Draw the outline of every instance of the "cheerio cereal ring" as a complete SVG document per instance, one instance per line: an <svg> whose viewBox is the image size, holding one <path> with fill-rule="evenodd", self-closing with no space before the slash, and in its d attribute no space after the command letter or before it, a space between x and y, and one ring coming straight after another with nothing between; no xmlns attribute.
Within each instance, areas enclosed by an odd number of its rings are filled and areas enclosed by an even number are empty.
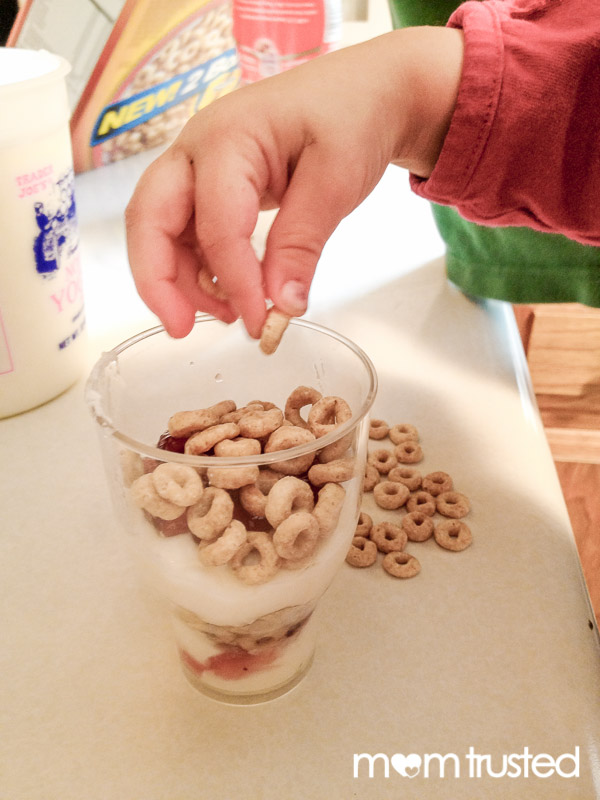
<svg viewBox="0 0 600 800"><path fill-rule="evenodd" d="M249 585L256 585L266 582L276 574L279 568L279 559L271 538L267 533L260 531L248 532L247 542L240 547L231 560L230 564L239 579ZM259 557L258 563L246 563L246 559L255 551Z"/></svg>
<svg viewBox="0 0 600 800"><path fill-rule="evenodd" d="M336 396L326 396L317 401L312 407L308 415L308 426L317 438L319 438L331 432L338 426L351 419L352 413L348 404L343 398Z"/></svg>
<svg viewBox="0 0 600 800"><path fill-rule="evenodd" d="M406 514L402 519L402 528L406 533L409 540L415 542L422 542L427 540L433 535L434 525L432 517L420 511L414 511Z"/></svg>
<svg viewBox="0 0 600 800"><path fill-rule="evenodd" d="M419 490L411 494L406 503L406 507L409 512L419 511L429 516L434 516L436 509L436 499L429 493L423 490Z"/></svg>
<svg viewBox="0 0 600 800"><path fill-rule="evenodd" d="M263 468L260 472L257 480L252 484L244 486L240 488L238 497L241 505L248 513L255 517L263 518L265 515L265 510L268 493L272 487L282 476L267 468Z"/></svg>
<svg viewBox="0 0 600 800"><path fill-rule="evenodd" d="M384 439L388 435L389 431L389 426L384 420L380 419L372 419L370 422L369 434L369 438L373 440L379 440Z"/></svg>
<svg viewBox="0 0 600 800"><path fill-rule="evenodd" d="M222 423L231 422L238 423L242 416L255 411L263 411L265 409L262 403L255 401L222 415L219 421Z"/></svg>
<svg viewBox="0 0 600 800"><path fill-rule="evenodd" d="M283 520L275 530L273 536L273 544L278 555L288 560L296 560L303 559L314 552L320 533L319 524L313 515L305 511L300 511L292 514Z"/></svg>
<svg viewBox="0 0 600 800"><path fill-rule="evenodd" d="M269 355L275 352L281 341L282 337L290 322L290 316L282 312L275 308L271 308L267 315L260 337L259 346L263 353Z"/></svg>
<svg viewBox="0 0 600 800"><path fill-rule="evenodd" d="M388 472L388 480L403 483L412 492L416 491L421 488L422 482L422 476L419 470L413 467L402 465L398 465Z"/></svg>
<svg viewBox="0 0 600 800"><path fill-rule="evenodd" d="M215 444L214 449L214 455L220 457L241 457L261 454L261 443L255 438L244 438L225 439Z"/></svg>
<svg viewBox="0 0 600 800"><path fill-rule="evenodd" d="M156 490L152 477L152 473L147 473L134 480L130 488L131 497L135 505L144 510L153 516L165 520L173 520L181 516L185 511L185 507L176 504L160 496Z"/></svg>
<svg viewBox="0 0 600 800"><path fill-rule="evenodd" d="M240 433L239 426L235 423L220 423L209 427L192 435L186 440L184 453L192 455L200 455L209 451L218 443L225 439L233 439L238 437Z"/></svg>
<svg viewBox="0 0 600 800"><path fill-rule="evenodd" d="M384 521L374 525L371 529L369 537L376 545L380 552L386 553L403 550L407 542L407 535L400 525L388 521Z"/></svg>
<svg viewBox="0 0 600 800"><path fill-rule="evenodd" d="M456 519L449 519L441 522L434 527L434 536L436 543L445 549L456 552L462 551L471 545L472 541L472 535L468 526L460 520Z"/></svg>
<svg viewBox="0 0 600 800"><path fill-rule="evenodd" d="M377 469L380 474L387 474L398 464L397 459L393 452L386 448L380 448L370 452L367 457L367 463Z"/></svg>
<svg viewBox="0 0 600 800"><path fill-rule="evenodd" d="M283 521L293 513L300 511L312 511L314 507L314 497L312 489L308 483L294 476L284 476L274 484L267 496L265 508L265 516L273 528L277 528Z"/></svg>
<svg viewBox="0 0 600 800"><path fill-rule="evenodd" d="M389 437L393 443L397 445L404 441L408 440L419 441L419 434L417 428L412 425L404 423L395 424L389 428Z"/></svg>
<svg viewBox="0 0 600 800"><path fill-rule="evenodd" d="M365 475L363 481L363 492L368 492L372 491L375 485L379 482L380 478L380 474L376 467L372 465L367 463L365 469Z"/></svg>
<svg viewBox="0 0 600 800"><path fill-rule="evenodd" d="M235 410L237 404L233 401L222 401L209 407L190 411L183 411L174 413L168 421L168 431L174 438L187 437L198 431L203 430L219 423L222 416Z"/></svg>
<svg viewBox="0 0 600 800"><path fill-rule="evenodd" d="M335 460L322 464L315 464L309 469L308 474L309 481L315 486L321 486L326 483L332 482L337 483L345 482L353 477L355 468L355 459L350 457Z"/></svg>
<svg viewBox="0 0 600 800"><path fill-rule="evenodd" d="M449 491L441 494L436 499L436 507L438 512L444 516L456 519L464 517L470 512L470 504L468 498L459 492Z"/></svg>
<svg viewBox="0 0 600 800"><path fill-rule="evenodd" d="M355 536L368 537L371 529L373 525L373 521L371 516L362 510L360 513L355 532Z"/></svg>
<svg viewBox="0 0 600 800"><path fill-rule="evenodd" d="M205 265L198 271L197 280L198 287L204 292L210 296L220 300L227 300L227 294L219 284L212 272Z"/></svg>
<svg viewBox="0 0 600 800"><path fill-rule="evenodd" d="M411 439L407 439L394 447L394 454L398 462L404 464L409 463L419 463L423 458L423 452L419 443Z"/></svg>
<svg viewBox="0 0 600 800"><path fill-rule="evenodd" d="M211 540L217 537L231 522L233 517L234 503L229 493L223 489L214 487L208 487L203 492L198 502L187 509L187 521L189 529L197 538Z"/></svg>
<svg viewBox="0 0 600 800"><path fill-rule="evenodd" d="M277 408L265 410L265 409L251 411L241 417L237 423L239 427L241 436L254 439L262 439L268 436L280 427L283 422L283 412Z"/></svg>
<svg viewBox="0 0 600 800"><path fill-rule="evenodd" d="M312 512L318 523L321 536L328 536L336 527L339 519L346 493L344 487L336 483L327 483L319 490L316 504Z"/></svg>
<svg viewBox="0 0 600 800"><path fill-rule="evenodd" d="M227 467L208 467L207 476L209 484L215 487L230 490L238 489L246 485L254 484L258 477L259 471L259 467L255 465L247 465L249 466Z"/></svg>
<svg viewBox="0 0 600 800"><path fill-rule="evenodd" d="M214 542L208 544L204 547L199 547L198 554L200 561L207 566L220 566L228 563L239 549L247 541L247 532L245 527L239 520L233 520L230 524L219 536Z"/></svg>
<svg viewBox="0 0 600 800"><path fill-rule="evenodd" d="M323 463L327 463L344 457L352 444L354 437L354 432L350 432L339 439L324 447L318 454L318 460Z"/></svg>
<svg viewBox="0 0 600 800"><path fill-rule="evenodd" d="M151 474L155 489L161 497L179 506L191 506L199 500L203 490L203 486L201 478L193 467L181 464L165 462L158 465Z"/></svg>
<svg viewBox="0 0 600 800"><path fill-rule="evenodd" d="M273 432L269 437L264 447L264 452L268 453L286 450L315 440L314 434L307 429L292 425L288 426L284 425ZM289 459L282 458L282 460L270 464L270 468L276 472L288 475L298 475L307 471L315 459L315 453L308 454Z"/></svg>
<svg viewBox="0 0 600 800"><path fill-rule="evenodd" d="M308 405L312 406L322 398L322 394L316 388L305 386L297 386L291 393L286 401L284 409L284 415L286 419L296 426L304 428L308 428L308 422L300 415L300 410Z"/></svg>
<svg viewBox="0 0 600 800"><path fill-rule="evenodd" d="M390 510L398 509L405 504L410 495L410 491L404 484L387 480L378 483L373 490L373 495L376 503L382 508Z"/></svg>
<svg viewBox="0 0 600 800"><path fill-rule="evenodd" d="M350 565L361 568L368 567L375 563L378 551L376 544L369 539L359 536L354 536L351 546L346 556L346 560Z"/></svg>
<svg viewBox="0 0 600 800"><path fill-rule="evenodd" d="M427 491L432 495L436 497L444 492L452 491L453 487L453 482L451 477L448 473L441 471L435 471L424 476L422 482L422 488Z"/></svg>
<svg viewBox="0 0 600 800"><path fill-rule="evenodd" d="M405 552L391 552L383 557L382 565L385 571L393 577L406 579L411 578L419 574L421 567L419 561L413 556Z"/></svg>

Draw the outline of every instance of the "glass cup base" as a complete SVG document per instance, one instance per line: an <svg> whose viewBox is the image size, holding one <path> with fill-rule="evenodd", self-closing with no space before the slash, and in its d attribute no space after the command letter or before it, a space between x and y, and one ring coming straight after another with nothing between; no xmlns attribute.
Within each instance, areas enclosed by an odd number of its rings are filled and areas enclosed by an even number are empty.
<svg viewBox="0 0 600 800"><path fill-rule="evenodd" d="M180 652L182 672L189 685L195 690L207 697L218 702L230 705L248 706L261 704L273 701L291 692L304 678L311 668L314 658L314 650L306 662L300 665L295 674L278 685L272 686L267 690L261 692L245 693L228 692L214 688L201 679L186 662L186 657Z"/></svg>

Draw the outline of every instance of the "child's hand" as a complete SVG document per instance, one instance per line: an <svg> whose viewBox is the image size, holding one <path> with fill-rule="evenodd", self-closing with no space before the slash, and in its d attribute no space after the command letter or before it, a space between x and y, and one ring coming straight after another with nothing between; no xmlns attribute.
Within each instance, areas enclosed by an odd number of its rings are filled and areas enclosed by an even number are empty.
<svg viewBox="0 0 600 800"><path fill-rule="evenodd" d="M390 162L397 162L420 174L429 174L448 126L457 91L462 55L462 36L457 30L425 28L393 32L353 48L344 49L221 98L192 118L172 146L144 172L126 212L128 247L132 272L141 297L175 338L190 332L196 310L206 311L228 322L241 315L251 336L258 338L265 319L267 297L281 310L295 317L305 312L310 285L322 248L340 221L372 191ZM256 258L250 240L260 209L280 207L270 232L262 265ZM219 299L197 286L200 268L215 276L226 299Z"/></svg>

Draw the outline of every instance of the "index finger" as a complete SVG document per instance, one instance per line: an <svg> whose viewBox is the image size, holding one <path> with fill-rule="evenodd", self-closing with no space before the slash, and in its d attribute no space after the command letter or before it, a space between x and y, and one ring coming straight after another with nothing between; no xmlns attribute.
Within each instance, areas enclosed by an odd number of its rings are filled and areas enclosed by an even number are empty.
<svg viewBox="0 0 600 800"><path fill-rule="evenodd" d="M230 307L241 316L250 335L258 339L266 316L266 308L262 268L250 241L257 222L262 191L247 160L232 148L227 148L213 158L206 158L194 163L195 179L195 223L197 239L203 258L226 294Z"/></svg>
<svg viewBox="0 0 600 800"><path fill-rule="evenodd" d="M193 327L196 310L200 308L226 321L232 321L235 317L225 302L204 296L197 284L197 276L200 263L194 248L189 246L182 235L193 219L194 181L193 171L187 159L172 151L167 151L148 168L138 183L125 214L127 233L127 247L131 271L139 294L148 307L160 318L169 334L175 337L185 336Z"/></svg>

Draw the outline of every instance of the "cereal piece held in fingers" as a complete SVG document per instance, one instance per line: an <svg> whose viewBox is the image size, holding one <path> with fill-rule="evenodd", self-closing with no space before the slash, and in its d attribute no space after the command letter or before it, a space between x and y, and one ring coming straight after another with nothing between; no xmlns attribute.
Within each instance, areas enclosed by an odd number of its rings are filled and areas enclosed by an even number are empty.
<svg viewBox="0 0 600 800"><path fill-rule="evenodd" d="M373 419L370 421L369 438L373 440L379 440L384 439L388 435L389 431L389 426L384 420L380 419Z"/></svg>
<svg viewBox="0 0 600 800"><path fill-rule="evenodd" d="M444 516L456 519L464 517L470 512L470 504L468 498L463 494L453 491L448 491L439 495L436 499L436 507L438 512Z"/></svg>
<svg viewBox="0 0 600 800"><path fill-rule="evenodd" d="M424 490L420 490L411 494L406 503L406 507L409 512L419 511L429 516L434 516L436 509L436 501L434 497Z"/></svg>
<svg viewBox="0 0 600 800"><path fill-rule="evenodd" d="M394 510L399 508L405 504L410 495L410 491L404 484L387 480L378 483L373 490L373 495L376 503L382 508L390 510Z"/></svg>
<svg viewBox="0 0 600 800"><path fill-rule="evenodd" d="M409 424L403 423L391 426L388 435L392 442L397 445L407 440L419 441L419 434L417 428Z"/></svg>
<svg viewBox="0 0 600 800"><path fill-rule="evenodd" d="M384 553L403 550L407 542L407 534L400 525L387 521L374 524L370 532L369 537L376 545L378 550Z"/></svg>
<svg viewBox="0 0 600 800"><path fill-rule="evenodd" d="M432 495L436 497L444 492L452 491L453 487L453 481L451 477L448 473L441 471L435 471L424 476L422 482L422 488L427 491Z"/></svg>
<svg viewBox="0 0 600 800"><path fill-rule="evenodd" d="M419 561L413 556L405 552L391 552L383 557L382 565L385 571L393 577L406 579L411 578L419 574L421 567Z"/></svg>
<svg viewBox="0 0 600 800"><path fill-rule="evenodd" d="M462 551L471 545L472 541L472 535L468 526L460 520L456 519L449 519L441 522L434 527L434 536L436 543L445 549L456 552Z"/></svg>
<svg viewBox="0 0 600 800"><path fill-rule="evenodd" d="M355 532L355 536L368 537L371 529L373 525L373 521L370 515L363 511L360 512Z"/></svg>
<svg viewBox="0 0 600 800"><path fill-rule="evenodd" d="M217 280L205 264L198 272L197 279L197 283L199 288L208 295L220 300L227 300L227 294L219 284Z"/></svg>
<svg viewBox="0 0 600 800"><path fill-rule="evenodd" d="M290 321L290 316L273 307L269 311L264 325L261 334L259 345L263 353L270 355L275 352Z"/></svg>
<svg viewBox="0 0 600 800"><path fill-rule="evenodd" d="M395 446L394 454L398 462L404 464L409 463L419 463L423 458L423 452L419 443L410 439L408 439Z"/></svg>
<svg viewBox="0 0 600 800"><path fill-rule="evenodd" d="M370 566L376 562L378 552L377 545L369 539L359 536L355 536L346 557L346 562L353 566L362 568Z"/></svg>
<svg viewBox="0 0 600 800"><path fill-rule="evenodd" d="M420 511L414 511L406 514L402 519L402 528L406 533L409 540L415 542L422 542L427 540L433 535L434 525L432 517Z"/></svg>
<svg viewBox="0 0 600 800"><path fill-rule="evenodd" d="M422 477L420 472L416 468L404 465L399 465L391 469L388 475L388 480L403 483L412 492L419 490L422 484Z"/></svg>
<svg viewBox="0 0 600 800"><path fill-rule="evenodd" d="M393 468L397 466L397 460L394 454L391 450L384 448L379 448L369 453L367 457L367 463L377 469L380 474L388 474Z"/></svg>

